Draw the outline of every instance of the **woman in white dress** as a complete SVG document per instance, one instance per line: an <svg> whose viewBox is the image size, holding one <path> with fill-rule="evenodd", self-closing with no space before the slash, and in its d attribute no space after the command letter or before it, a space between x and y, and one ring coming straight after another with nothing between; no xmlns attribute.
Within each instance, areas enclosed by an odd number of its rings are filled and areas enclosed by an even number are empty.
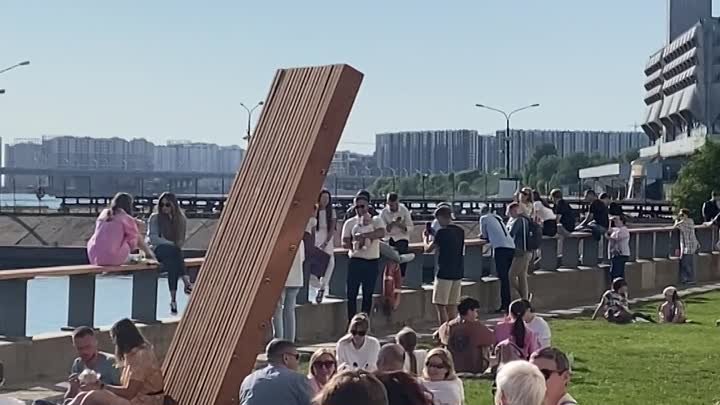
<svg viewBox="0 0 720 405"><path fill-rule="evenodd" d="M465 405L463 382L456 376L453 359L451 354L447 349L437 348L431 350L427 355L422 377L422 382L426 389L433 394L434 405Z"/></svg>
<svg viewBox="0 0 720 405"><path fill-rule="evenodd" d="M337 215L332 205L332 196L330 192L324 189L319 195L318 200L318 206L315 219L316 223L314 227L315 241L315 246L329 254L330 258L324 275L321 279L311 274L310 281L310 285L312 289L317 291L315 298L316 303L321 303L328 289L334 268L335 264L334 254L333 254L335 246L334 241L334 236L336 229Z"/></svg>

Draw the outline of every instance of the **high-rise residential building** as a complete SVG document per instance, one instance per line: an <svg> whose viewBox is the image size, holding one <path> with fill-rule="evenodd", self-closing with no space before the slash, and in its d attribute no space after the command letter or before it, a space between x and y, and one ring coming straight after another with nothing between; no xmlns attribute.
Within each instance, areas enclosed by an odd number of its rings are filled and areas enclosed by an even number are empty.
<svg viewBox="0 0 720 405"><path fill-rule="evenodd" d="M414 131L376 134L376 148L377 168L384 169L404 170L409 174L419 172L426 173L451 172L465 170L473 168L477 165L477 131L465 129L454 130Z"/></svg>
<svg viewBox="0 0 720 405"><path fill-rule="evenodd" d="M551 130L529 130L513 129L510 135L510 167L511 173L518 173L523 169L537 147L546 144L554 145L560 157L568 156L574 153L583 153L590 156L598 155L610 158L615 158L628 151L642 148L648 144L647 136L640 132L587 131ZM505 167L505 157L503 152L505 147L505 130L499 130L496 132L499 157L497 161L499 167Z"/></svg>
<svg viewBox="0 0 720 405"><path fill-rule="evenodd" d="M351 176L358 176L371 175L378 172L374 157L372 155L368 155L347 151L336 151L327 174L331 176L334 175L342 177Z"/></svg>
<svg viewBox="0 0 720 405"><path fill-rule="evenodd" d="M42 142L42 158L46 168L64 168L96 170L152 170L153 165L152 156L153 144L143 139L134 139L130 142L120 138L100 138L65 136L44 136Z"/></svg>
<svg viewBox="0 0 720 405"><path fill-rule="evenodd" d="M14 144L5 145L4 167L13 168L42 168L46 167L43 160L42 145L40 139L16 139ZM5 176L4 183L6 187L13 187L17 190L24 190L35 187L39 184L37 176L27 175L14 175L13 177Z"/></svg>
<svg viewBox="0 0 720 405"><path fill-rule="evenodd" d="M474 163L471 169L477 169L483 172L491 173L495 171L498 167L499 150L496 136L490 135L479 135L474 138L475 145L472 148L473 154L472 158Z"/></svg>
<svg viewBox="0 0 720 405"><path fill-rule="evenodd" d="M221 173L234 173L238 171L244 158L245 150L235 145L230 146L220 146L218 150L218 171Z"/></svg>

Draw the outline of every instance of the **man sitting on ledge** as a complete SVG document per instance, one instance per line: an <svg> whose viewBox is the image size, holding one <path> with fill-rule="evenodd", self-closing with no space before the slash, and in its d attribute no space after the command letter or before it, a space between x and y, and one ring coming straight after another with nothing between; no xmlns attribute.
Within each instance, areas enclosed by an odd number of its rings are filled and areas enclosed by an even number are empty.
<svg viewBox="0 0 720 405"><path fill-rule="evenodd" d="M120 369L116 368L116 362L114 356L107 354L98 351L98 343L93 329L88 327L79 327L73 332L72 341L78 355L72 364L70 376L68 380L69 386L64 396L64 401L73 399L80 391L78 375L86 369L90 369L100 374L100 379L104 384L111 385L120 385ZM32 403L35 405L54 405L51 401L37 400Z"/></svg>

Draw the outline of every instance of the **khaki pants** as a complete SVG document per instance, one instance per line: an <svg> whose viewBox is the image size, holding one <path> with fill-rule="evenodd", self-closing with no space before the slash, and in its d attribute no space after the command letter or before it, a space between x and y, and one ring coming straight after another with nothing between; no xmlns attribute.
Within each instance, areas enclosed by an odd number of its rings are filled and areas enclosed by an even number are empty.
<svg viewBox="0 0 720 405"><path fill-rule="evenodd" d="M557 253L558 257L559 257L563 256L564 240L567 237L571 235L571 233L565 229L562 225L558 224L557 243Z"/></svg>
<svg viewBox="0 0 720 405"><path fill-rule="evenodd" d="M528 299L528 291L527 270L532 258L532 251L516 251L510 268L509 275L510 283L513 289L519 294L520 298Z"/></svg>

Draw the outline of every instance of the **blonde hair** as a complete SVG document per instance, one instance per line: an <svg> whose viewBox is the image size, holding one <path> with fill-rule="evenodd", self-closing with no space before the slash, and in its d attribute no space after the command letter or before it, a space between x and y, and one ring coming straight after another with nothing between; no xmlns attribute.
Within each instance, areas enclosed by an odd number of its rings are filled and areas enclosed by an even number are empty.
<svg viewBox="0 0 720 405"><path fill-rule="evenodd" d="M354 326L364 326L368 333L370 332L370 323L368 315L364 313L357 313L350 321L348 326L347 333L350 334Z"/></svg>
<svg viewBox="0 0 720 405"><path fill-rule="evenodd" d="M441 348L436 348L429 351L425 360L424 369L423 367L422 377L427 380L430 379L427 371L430 360L434 357L439 357L442 361L447 370L444 380L448 381L455 380L459 377L456 376L453 358L451 353L447 349Z"/></svg>
<svg viewBox="0 0 720 405"><path fill-rule="evenodd" d="M335 368L337 371L337 358L334 350L330 348L320 348L314 352L309 361L308 374L309 377L315 377L314 370L314 366L317 361L324 355L330 355L335 363Z"/></svg>

